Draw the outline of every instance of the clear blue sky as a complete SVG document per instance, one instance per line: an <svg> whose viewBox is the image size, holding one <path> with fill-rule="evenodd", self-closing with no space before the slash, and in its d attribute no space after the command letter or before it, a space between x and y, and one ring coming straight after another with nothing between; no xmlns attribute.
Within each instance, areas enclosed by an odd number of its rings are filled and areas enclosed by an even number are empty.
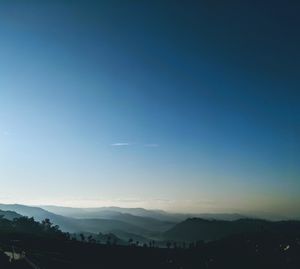
<svg viewBox="0 0 300 269"><path fill-rule="evenodd" d="M57 204L77 206L119 205L128 207L139 206L185 212L256 212L300 217L300 63L299 6L293 1L270 2L252 1L158 1L4 1L0 5L0 201L33 204Z"/></svg>

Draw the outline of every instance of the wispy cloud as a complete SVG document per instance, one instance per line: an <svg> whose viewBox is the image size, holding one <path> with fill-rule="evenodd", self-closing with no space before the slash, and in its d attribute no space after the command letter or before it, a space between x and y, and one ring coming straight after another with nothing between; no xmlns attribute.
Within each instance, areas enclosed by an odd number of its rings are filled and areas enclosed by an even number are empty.
<svg viewBox="0 0 300 269"><path fill-rule="evenodd" d="M147 147L159 147L159 144L154 143L140 144L136 143L122 142L117 142L110 145L114 147L130 146L135 145Z"/></svg>
<svg viewBox="0 0 300 269"><path fill-rule="evenodd" d="M113 146L128 146L132 144L128 143L122 143L124 142L120 143L121 142L117 143L114 143L110 145Z"/></svg>

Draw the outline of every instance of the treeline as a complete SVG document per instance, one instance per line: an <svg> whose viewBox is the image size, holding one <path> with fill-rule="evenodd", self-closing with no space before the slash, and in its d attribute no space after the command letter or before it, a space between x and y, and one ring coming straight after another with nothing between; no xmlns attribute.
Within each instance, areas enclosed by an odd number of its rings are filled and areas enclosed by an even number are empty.
<svg viewBox="0 0 300 269"><path fill-rule="evenodd" d="M0 216L0 235L2 240L5 238L10 238L11 240L16 239L28 236L32 236L45 237L54 239L67 240L70 238L70 234L62 232L59 228L59 226L55 225L48 219L43 220L42 222L38 222L33 219L35 218L21 217L10 220L3 218L3 216Z"/></svg>

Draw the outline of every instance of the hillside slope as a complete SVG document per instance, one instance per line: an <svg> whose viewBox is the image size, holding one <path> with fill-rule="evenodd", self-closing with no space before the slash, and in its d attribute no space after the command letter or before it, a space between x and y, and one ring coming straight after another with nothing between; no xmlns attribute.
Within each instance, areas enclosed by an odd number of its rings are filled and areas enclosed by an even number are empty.
<svg viewBox="0 0 300 269"><path fill-rule="evenodd" d="M74 233L76 232L105 233L109 233L116 230L121 231L125 233L131 234L135 234L141 236L148 236L152 232L140 226L120 220L108 219L97 219L99 218L91 219L80 219L67 217L55 214L41 208L16 204L0 204L0 209L5 210L11 210L16 212L21 215L29 217L33 217L36 221L41 221L47 218L56 225L60 227L62 231Z"/></svg>
<svg viewBox="0 0 300 269"><path fill-rule="evenodd" d="M0 210L0 217L10 220L12 220L16 218L22 217L21 215L16 213L17 212L12 211L8 211Z"/></svg>
<svg viewBox="0 0 300 269"><path fill-rule="evenodd" d="M215 240L236 234L253 232L266 231L274 233L280 233L285 234L292 233L300 235L300 221L279 221L275 222L263 220L255 219L242 219L234 221L208 220L196 218L190 218L176 225L162 235L165 240L188 241L193 241L202 240L206 241Z"/></svg>

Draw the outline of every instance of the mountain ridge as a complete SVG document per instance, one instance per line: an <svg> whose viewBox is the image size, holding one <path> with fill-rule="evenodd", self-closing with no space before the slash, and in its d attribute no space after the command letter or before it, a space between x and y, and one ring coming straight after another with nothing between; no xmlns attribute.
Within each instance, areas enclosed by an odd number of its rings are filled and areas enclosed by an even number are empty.
<svg viewBox="0 0 300 269"><path fill-rule="evenodd" d="M262 219L258 219L246 218L235 220L230 221L224 220L212 220L197 218L190 218L177 224L172 228L164 233L163 237L164 240L185 241L198 241L196 240L211 241L216 240L230 236L236 234L248 233L255 232L266 231L274 233L291 233L300 234L300 221L294 220L290 221L286 220L282 221L271 221Z"/></svg>

